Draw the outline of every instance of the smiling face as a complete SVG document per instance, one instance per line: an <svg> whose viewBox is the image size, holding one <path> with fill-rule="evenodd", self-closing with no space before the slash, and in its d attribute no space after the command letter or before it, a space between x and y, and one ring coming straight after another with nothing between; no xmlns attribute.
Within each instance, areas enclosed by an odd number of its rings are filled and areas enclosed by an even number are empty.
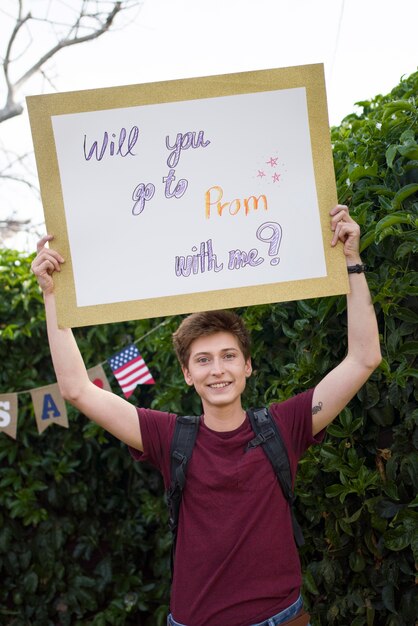
<svg viewBox="0 0 418 626"><path fill-rule="evenodd" d="M186 383L194 386L196 391L201 398L205 414L212 407L217 407L241 408L241 395L245 388L246 380L252 372L251 359L245 359L236 337L228 332L218 332L213 334L200 337L192 342L188 365L182 368Z"/></svg>

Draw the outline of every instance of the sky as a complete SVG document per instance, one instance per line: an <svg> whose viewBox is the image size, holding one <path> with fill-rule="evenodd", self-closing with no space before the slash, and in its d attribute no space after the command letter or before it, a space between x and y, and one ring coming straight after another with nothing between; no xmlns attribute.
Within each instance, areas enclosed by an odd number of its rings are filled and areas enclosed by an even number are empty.
<svg viewBox="0 0 418 626"><path fill-rule="evenodd" d="M24 95L62 91L69 91L283 67L316 63L324 63L330 125L338 125L344 116L356 110L353 103L387 93L406 75L416 71L418 63L418 39L413 33L413 26L418 20L418 1L412 0L281 0L144 0L142 5L116 23L116 30L95 41L61 51L49 66L48 73L52 78L53 86L45 81L34 80L26 86ZM0 205L0 218L13 209L20 218L30 218L35 224L43 221L42 204L29 189L16 187L10 192L3 186ZM30 129L26 113L0 125L0 146L23 152L32 149ZM17 237L11 245L24 249L34 248L33 238ZM27 5L35 4L41 0L28 0ZM17 4L7 0L3 6ZM37 40L36 44L41 51L42 42ZM0 42L3 37L0 23Z"/></svg>

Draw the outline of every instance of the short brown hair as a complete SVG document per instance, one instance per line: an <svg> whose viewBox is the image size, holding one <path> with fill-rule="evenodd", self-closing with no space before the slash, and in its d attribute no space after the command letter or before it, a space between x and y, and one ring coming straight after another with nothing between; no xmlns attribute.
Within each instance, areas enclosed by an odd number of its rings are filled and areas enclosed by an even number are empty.
<svg viewBox="0 0 418 626"><path fill-rule="evenodd" d="M207 336L219 332L229 332L236 338L246 361L250 356L250 338L249 333L241 317L232 311L225 311L220 310L194 313L184 319L175 333L173 333L173 344L178 360L183 367L187 367L189 361L191 344L195 340L203 336Z"/></svg>

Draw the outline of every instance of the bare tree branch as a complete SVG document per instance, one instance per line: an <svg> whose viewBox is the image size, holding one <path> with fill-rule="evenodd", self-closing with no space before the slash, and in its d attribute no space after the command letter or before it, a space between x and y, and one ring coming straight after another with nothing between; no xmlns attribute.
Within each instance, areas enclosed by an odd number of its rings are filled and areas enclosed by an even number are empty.
<svg viewBox="0 0 418 626"><path fill-rule="evenodd" d="M6 104L4 108L5 114L4 119L0 111L0 122L22 113L23 109L22 105L15 102L14 98L16 89L10 80L9 74L9 70L11 58L11 52L17 36L20 30L23 26L31 17L30 13L22 20L22 2L19 0L19 14L14 28L9 39L3 64L3 70L7 87L7 97Z"/></svg>
<svg viewBox="0 0 418 626"><path fill-rule="evenodd" d="M88 35L80 37L75 36L71 39L61 40L52 48L46 53L28 70L15 82L14 86L15 90L18 89L30 78L50 59L58 52L66 47L83 43L97 38L104 34L111 26L116 15L120 12L122 4L121 2L116 2L112 11L108 16L104 24L96 31Z"/></svg>
<svg viewBox="0 0 418 626"><path fill-rule="evenodd" d="M39 193L39 190L37 186L30 181L26 179L19 175L7 174L1 173L0 171L0 178L4 180L15 181L13 182L18 182L25 185L31 189L33 191Z"/></svg>
<svg viewBox="0 0 418 626"><path fill-rule="evenodd" d="M23 112L24 87L32 77L40 76L54 88L52 81L53 73L49 62L61 50L97 39L116 27L115 23L121 13L128 15L128 10L138 8L143 0L47 0L0 0L0 18L2 22L2 33L5 23L9 25L8 36L3 36L0 42L2 70L0 74L0 93L5 93L3 106L0 105L0 123L18 116ZM0 201L0 242L10 239L17 232L23 232L31 235L39 229L39 225L34 226L32 220L20 218L12 207L13 201L24 202L25 193L15 193L13 187L26 188L30 197L36 196L40 197L32 154L17 155L0 143L0 178L3 194L5 189L12 189L9 202Z"/></svg>
<svg viewBox="0 0 418 626"><path fill-rule="evenodd" d="M0 178L24 183L32 189L37 191L39 195L39 190L36 184L36 177L32 168L32 162L33 153L17 154L9 150L4 149L0 144L0 155L1 159L0 164ZM33 183L29 180L31 177L34 181ZM15 173L17 169L20 173ZM2 160L5 163L1 163Z"/></svg>
<svg viewBox="0 0 418 626"><path fill-rule="evenodd" d="M24 5L23 0L19 0L19 9L15 24L8 41L3 62L3 70L7 91L6 103L0 110L0 123L21 114L24 108L16 98L17 93L27 81L40 71L46 63L56 55L59 51L72 46L88 42L96 39L107 33L114 23L116 16L120 13L139 4L139 0L115 0L107 12L100 12L96 2L96 10L92 12L88 11L90 0L82 0L78 13L65 35L59 36L56 43L25 70L21 76L14 81L11 77L11 68L13 61L13 52L18 38L24 27L27 28L31 22L42 22L57 26L57 23L47 17L39 18L29 12L24 15ZM79 34L87 29L92 30L86 34Z"/></svg>

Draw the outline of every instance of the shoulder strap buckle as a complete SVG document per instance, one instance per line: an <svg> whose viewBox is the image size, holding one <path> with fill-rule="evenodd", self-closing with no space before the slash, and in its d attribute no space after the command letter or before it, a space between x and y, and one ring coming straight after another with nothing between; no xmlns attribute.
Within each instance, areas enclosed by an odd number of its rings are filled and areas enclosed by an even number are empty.
<svg viewBox="0 0 418 626"><path fill-rule="evenodd" d="M275 436L275 432L272 428L268 428L263 432L261 432L253 439L247 444L246 450L256 447L263 444L270 439Z"/></svg>

